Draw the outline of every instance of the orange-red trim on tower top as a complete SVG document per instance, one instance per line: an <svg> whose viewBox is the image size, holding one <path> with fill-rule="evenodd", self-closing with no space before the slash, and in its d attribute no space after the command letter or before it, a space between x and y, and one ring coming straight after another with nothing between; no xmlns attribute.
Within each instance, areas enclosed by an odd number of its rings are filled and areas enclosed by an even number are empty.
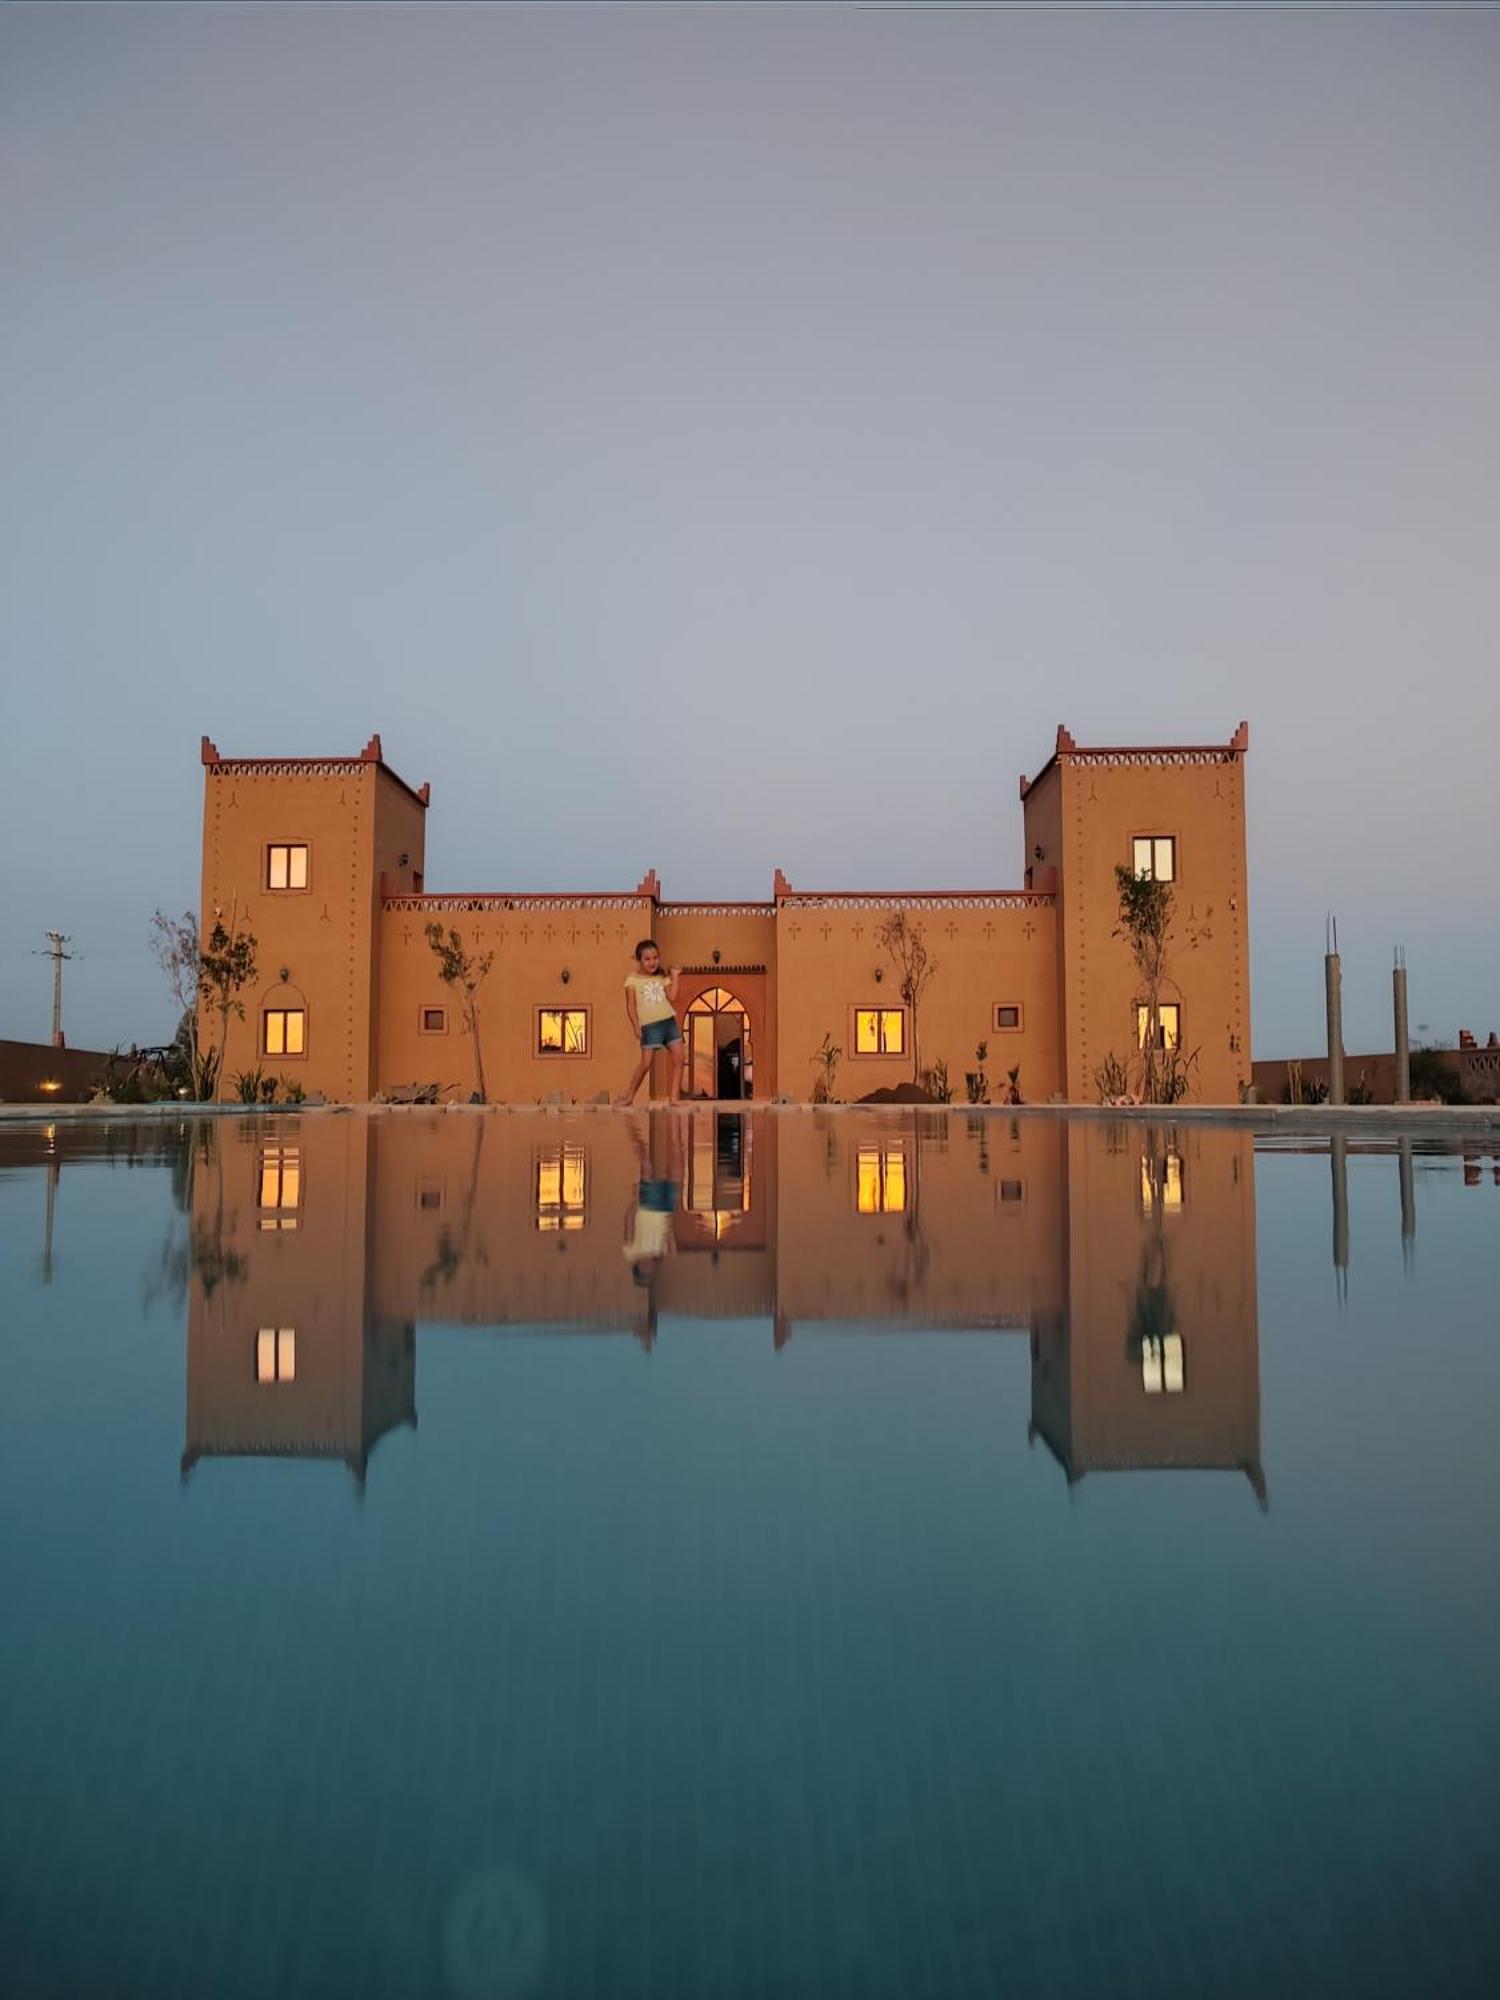
<svg viewBox="0 0 1500 2000"><path fill-rule="evenodd" d="M1080 746L1065 725L1059 724L1054 752L1032 779L1021 773L1019 784L1020 796L1023 800L1061 758L1083 763L1127 763L1136 768L1154 762L1187 764L1229 761L1246 753L1249 746L1249 721L1241 720L1228 743L1213 745L1172 745Z"/></svg>
<svg viewBox="0 0 1500 2000"><path fill-rule="evenodd" d="M430 804L431 788L427 781L415 789L397 774L383 759L380 735L375 733L357 756L309 757L223 757L214 742L205 734L200 739L200 756L203 767L224 773L241 772L287 773L299 770L332 774L359 769L363 764L373 764L424 809Z"/></svg>

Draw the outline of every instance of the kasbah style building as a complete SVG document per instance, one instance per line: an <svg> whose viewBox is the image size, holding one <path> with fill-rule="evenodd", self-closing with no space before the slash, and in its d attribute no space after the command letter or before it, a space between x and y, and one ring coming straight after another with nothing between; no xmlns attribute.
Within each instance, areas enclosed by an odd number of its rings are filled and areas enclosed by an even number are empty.
<svg viewBox="0 0 1500 2000"><path fill-rule="evenodd" d="M1042 770L1020 784L1024 829L1022 887L996 890L838 891L795 888L778 867L765 902L671 902L651 867L633 889L584 894L532 892L430 893L423 853L430 787L412 788L386 763L378 734L354 757L225 757L204 737L203 926L225 911L257 938L257 978L243 991L244 1020L230 1019L224 1076L258 1065L313 1095L347 1103L437 1082L448 1099L468 1097L476 1073L455 990L442 984L426 927L456 929L471 952L495 954L478 1008L487 1091L493 1102L592 1102L622 1089L636 1057L621 990L637 939L654 936L666 962L684 968L676 1000L687 1040L686 1092L697 1099L810 1099L825 1035L843 1050L836 1095L851 1100L913 1079L913 1024L900 1001L898 973L875 933L896 910L920 928L937 969L919 1005L920 1062L944 1059L959 1089L982 1040L992 1080L1017 1069L1023 1101L1098 1101L1097 1071L1108 1055L1127 1057L1143 1029L1132 957L1118 933L1118 864L1171 879L1176 907L1160 1031L1197 1055L1191 1095L1204 1103L1238 1103L1251 1072L1244 770L1249 728L1242 722L1226 743L1183 746L1084 747L1063 727ZM667 1086L661 1057L652 1094Z"/></svg>

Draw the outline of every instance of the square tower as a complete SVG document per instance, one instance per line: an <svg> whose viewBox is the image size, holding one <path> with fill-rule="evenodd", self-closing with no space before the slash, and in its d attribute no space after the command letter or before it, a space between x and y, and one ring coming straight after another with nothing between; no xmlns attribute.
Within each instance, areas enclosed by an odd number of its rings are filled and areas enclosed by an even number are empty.
<svg viewBox="0 0 1500 2000"><path fill-rule="evenodd" d="M1191 1061L1188 1096L1203 1103L1237 1104L1251 1073L1244 771L1249 726L1242 722L1226 744L1207 746L1082 747L1060 726L1054 755L1033 780L1022 779L1028 887L1055 890L1058 898L1058 975L1064 1093L1075 1102L1098 1100L1100 1067L1112 1056L1129 1063L1149 1028L1140 1006L1141 979L1121 927L1117 866L1169 883L1172 901L1157 1034L1174 1038Z"/></svg>
<svg viewBox="0 0 1500 2000"><path fill-rule="evenodd" d="M230 1015L220 1096L232 1096L235 1073L256 1068L336 1101L365 1101L375 1091L380 970L377 927L382 893L419 893L423 885L425 821L430 788L411 789L384 763L378 734L356 756L327 758L223 758L208 737L201 742L205 782L201 932L206 943L219 912L256 938L256 975L239 996L245 1019ZM204 1043L213 1043L219 1022L206 1011L199 1023Z"/></svg>

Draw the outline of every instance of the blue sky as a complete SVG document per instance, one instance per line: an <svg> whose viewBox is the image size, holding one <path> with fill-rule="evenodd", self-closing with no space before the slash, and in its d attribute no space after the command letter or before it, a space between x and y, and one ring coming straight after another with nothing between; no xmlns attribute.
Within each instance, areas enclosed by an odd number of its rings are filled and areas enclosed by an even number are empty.
<svg viewBox="0 0 1500 2000"><path fill-rule="evenodd" d="M227 753L352 753L377 728L398 771L434 783L427 876L432 887L627 887L654 864L670 896L765 894L775 864L807 886L1016 886L1022 869L1016 774L1043 761L1061 719L1083 740L1219 740L1248 715L1254 1002L1259 1053L1318 1046L1324 911L1340 913L1349 1047L1387 1045L1390 945L1408 945L1414 1022L1500 1029L1500 929L1493 839L1500 597L1500 14L1495 11L241 8L13 7L0 11L0 660L0 784L12 858L0 942L0 1035L45 1036L51 999L42 932L75 935L66 1024L78 1044L165 1037L171 1008L145 942L151 910L196 902L203 731Z"/></svg>

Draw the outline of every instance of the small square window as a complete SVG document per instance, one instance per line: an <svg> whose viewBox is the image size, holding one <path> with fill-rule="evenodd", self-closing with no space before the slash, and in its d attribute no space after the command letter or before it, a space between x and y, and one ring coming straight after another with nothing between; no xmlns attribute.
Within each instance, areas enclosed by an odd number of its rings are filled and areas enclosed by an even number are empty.
<svg viewBox="0 0 1500 2000"><path fill-rule="evenodd" d="M1157 1017L1154 1045L1157 1049L1171 1050L1180 1047L1180 1006L1176 1003L1159 1003L1156 1012ZM1138 1047L1146 1048L1150 1031L1150 1009L1146 1004L1138 1003L1136 1009Z"/></svg>
<svg viewBox="0 0 1500 2000"><path fill-rule="evenodd" d="M262 1054L277 1056L300 1056L306 1054L306 1009L264 1009L262 1020Z"/></svg>
<svg viewBox="0 0 1500 2000"><path fill-rule="evenodd" d="M1182 1393L1185 1387L1184 1346L1181 1334L1173 1330L1163 1335L1146 1336L1142 1345L1142 1375L1143 1387L1147 1395Z"/></svg>
<svg viewBox="0 0 1500 2000"><path fill-rule="evenodd" d="M904 1008L857 1008L855 1012L854 1052L859 1055L897 1055L904 1053Z"/></svg>
<svg viewBox="0 0 1500 2000"><path fill-rule="evenodd" d="M420 1176L417 1183L416 1204L420 1212L440 1212L444 1206L445 1192L443 1180L436 1176Z"/></svg>
<svg viewBox="0 0 1500 2000"><path fill-rule="evenodd" d="M296 1378L296 1333L294 1328L262 1328L257 1331L255 1358L255 1380L262 1385L292 1383Z"/></svg>
<svg viewBox="0 0 1500 2000"><path fill-rule="evenodd" d="M1143 1155L1141 1162L1141 1207L1144 1214L1180 1212L1184 1203L1183 1160L1177 1152L1168 1152L1163 1155Z"/></svg>
<svg viewBox="0 0 1500 2000"><path fill-rule="evenodd" d="M1003 1179L998 1184L998 1197L1002 1206L1018 1206L1023 1202L1024 1192L1023 1182L1016 1179Z"/></svg>
<svg viewBox="0 0 1500 2000"><path fill-rule="evenodd" d="M1176 840L1174 836L1154 835L1136 836L1133 841L1133 871L1137 878L1153 879L1167 883L1176 881Z"/></svg>
<svg viewBox="0 0 1500 2000"><path fill-rule="evenodd" d="M580 1147L563 1147L539 1156L536 1166L536 1225L539 1230L550 1232L580 1230L585 1226L587 1201L587 1156Z"/></svg>
<svg viewBox="0 0 1500 2000"><path fill-rule="evenodd" d="M906 1159L904 1149L860 1148L856 1160L856 1210L861 1214L903 1212L907 1205Z"/></svg>
<svg viewBox="0 0 1500 2000"><path fill-rule="evenodd" d="M304 843L276 843L268 846L266 887L272 891L301 891L307 889L309 880L309 846Z"/></svg>
<svg viewBox="0 0 1500 2000"><path fill-rule="evenodd" d="M445 1006L423 1006L419 1011L419 1033L433 1035L447 1034L448 1030L448 1012Z"/></svg>
<svg viewBox="0 0 1500 2000"><path fill-rule="evenodd" d="M994 1027L997 1032L1013 1032L1020 1031L1022 1027L1022 1009L1019 1003L997 1003L994 1010Z"/></svg>
<svg viewBox="0 0 1500 2000"><path fill-rule="evenodd" d="M537 1011L537 1053L543 1055L587 1055L589 1051L589 1016L587 1008L542 1008Z"/></svg>
<svg viewBox="0 0 1500 2000"><path fill-rule="evenodd" d="M300 1147L292 1145L268 1145L260 1149L257 1189L258 1226L261 1232L292 1231L298 1228L301 1201L302 1164Z"/></svg>

